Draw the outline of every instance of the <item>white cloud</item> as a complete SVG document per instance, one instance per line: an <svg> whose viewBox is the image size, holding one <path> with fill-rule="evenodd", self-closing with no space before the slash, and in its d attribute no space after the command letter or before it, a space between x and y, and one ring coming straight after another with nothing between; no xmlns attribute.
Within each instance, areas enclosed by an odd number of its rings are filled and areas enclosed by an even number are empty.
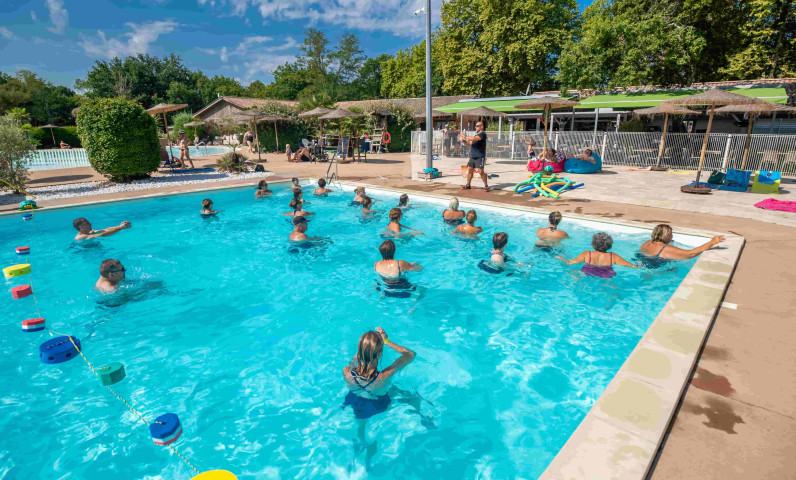
<svg viewBox="0 0 796 480"><path fill-rule="evenodd" d="M200 5L210 4L216 6L223 12L244 17L249 7L256 9L264 20L306 20L310 26L319 24L328 25L341 25L353 30L372 31L382 31L403 37L422 38L425 32L425 16L415 16L413 12L425 4L419 0L381 0L377 3L370 0L294 0L287 2L283 0L215 0L211 2L207 0L198 0ZM443 0L432 0L432 22L435 26L440 23L440 8Z"/></svg>
<svg viewBox="0 0 796 480"><path fill-rule="evenodd" d="M0 27L0 37L2 37L9 40L13 38L15 36L8 28L1 26Z"/></svg>
<svg viewBox="0 0 796 480"><path fill-rule="evenodd" d="M50 18L53 25L48 29L55 33L62 33L65 31L68 21L68 13L64 6L63 0L46 0L46 4L50 14Z"/></svg>
<svg viewBox="0 0 796 480"><path fill-rule="evenodd" d="M222 47L220 51L220 57L221 61L226 63L228 60L228 52L226 47Z"/></svg>
<svg viewBox="0 0 796 480"><path fill-rule="evenodd" d="M38 18L36 13L34 12L36 11L31 10L30 13L31 18L34 23L38 21Z"/></svg>
<svg viewBox="0 0 796 480"><path fill-rule="evenodd" d="M91 38L83 35L80 44L86 54L92 57L106 58L121 57L148 53L150 45L158 40L160 35L171 33L180 25L172 20L166 20L139 24L131 23L124 24L132 31L114 38L107 38L105 32L99 30L96 37Z"/></svg>

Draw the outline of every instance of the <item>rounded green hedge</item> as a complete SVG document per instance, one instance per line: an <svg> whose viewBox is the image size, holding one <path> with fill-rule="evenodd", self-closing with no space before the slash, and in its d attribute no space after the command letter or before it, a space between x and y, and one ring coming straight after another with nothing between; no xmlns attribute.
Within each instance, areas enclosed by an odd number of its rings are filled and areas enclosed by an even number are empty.
<svg viewBox="0 0 796 480"><path fill-rule="evenodd" d="M123 99L88 99L83 102L77 117L78 133L91 165L98 173L108 176L113 180L126 181L143 177L157 170L160 162L160 150L155 121L139 104Z"/></svg>

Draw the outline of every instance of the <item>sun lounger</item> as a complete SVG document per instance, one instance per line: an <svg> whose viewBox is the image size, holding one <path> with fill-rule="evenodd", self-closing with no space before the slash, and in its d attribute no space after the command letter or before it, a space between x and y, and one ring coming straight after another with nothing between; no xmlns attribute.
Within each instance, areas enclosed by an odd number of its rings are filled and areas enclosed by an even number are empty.
<svg viewBox="0 0 796 480"><path fill-rule="evenodd" d="M779 189L781 178L781 172L777 171L756 171L751 191L752 193L779 194Z"/></svg>

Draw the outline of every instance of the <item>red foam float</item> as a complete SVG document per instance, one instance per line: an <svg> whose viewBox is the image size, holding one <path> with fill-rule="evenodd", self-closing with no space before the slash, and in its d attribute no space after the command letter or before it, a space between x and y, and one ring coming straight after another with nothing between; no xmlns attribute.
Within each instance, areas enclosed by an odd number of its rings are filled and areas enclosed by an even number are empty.
<svg viewBox="0 0 796 480"><path fill-rule="evenodd" d="M15 299L19 299L24 298L32 294L32 289L30 285L23 285L19 286L11 288L12 297Z"/></svg>
<svg viewBox="0 0 796 480"><path fill-rule="evenodd" d="M22 322L22 330L26 332L33 332L40 331L45 329L45 318L35 318L33 319L27 319Z"/></svg>
<svg viewBox="0 0 796 480"><path fill-rule="evenodd" d="M26 246L22 246L20 247L16 247L16 253L20 255L25 255L30 253L30 247Z"/></svg>

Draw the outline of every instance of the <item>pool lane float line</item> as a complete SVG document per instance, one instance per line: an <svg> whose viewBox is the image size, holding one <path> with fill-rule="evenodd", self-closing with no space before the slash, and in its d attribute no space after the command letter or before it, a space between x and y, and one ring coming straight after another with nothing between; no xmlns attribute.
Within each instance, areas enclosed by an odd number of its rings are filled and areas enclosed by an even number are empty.
<svg viewBox="0 0 796 480"><path fill-rule="evenodd" d="M167 446L176 441L182 435L182 427L177 415L173 413L167 413L157 417L153 423L149 427L151 437L155 445Z"/></svg>
<svg viewBox="0 0 796 480"><path fill-rule="evenodd" d="M34 318L32 319L27 319L22 322L22 330L29 333L32 332L43 331L46 327L45 318Z"/></svg>
<svg viewBox="0 0 796 480"><path fill-rule="evenodd" d="M54 364L63 363L76 357L80 349L80 340L72 336L59 336L46 341L40 345L39 350L40 352L39 357L41 362L47 364Z"/></svg>
<svg viewBox="0 0 796 480"><path fill-rule="evenodd" d="M22 216L23 221L30 220L34 219L33 218L33 214L31 213L24 213Z"/></svg>
<svg viewBox="0 0 796 480"><path fill-rule="evenodd" d="M29 274L31 271L31 264L18 264L3 268L3 273L6 278L12 278L21 276Z"/></svg>
<svg viewBox="0 0 796 480"><path fill-rule="evenodd" d="M119 362L113 362L98 369L98 375L101 383L106 386L118 383L126 377L126 373L123 364Z"/></svg>
<svg viewBox="0 0 796 480"><path fill-rule="evenodd" d="M32 289L30 285L22 285L11 288L12 299L20 299L32 295Z"/></svg>
<svg viewBox="0 0 796 480"><path fill-rule="evenodd" d="M225 470L213 470L204 472L191 478L191 480L237 480L236 476L230 472Z"/></svg>
<svg viewBox="0 0 796 480"><path fill-rule="evenodd" d="M30 247L26 246L19 246L21 247L16 247L16 249L15 250L18 255L26 255L30 253Z"/></svg>

